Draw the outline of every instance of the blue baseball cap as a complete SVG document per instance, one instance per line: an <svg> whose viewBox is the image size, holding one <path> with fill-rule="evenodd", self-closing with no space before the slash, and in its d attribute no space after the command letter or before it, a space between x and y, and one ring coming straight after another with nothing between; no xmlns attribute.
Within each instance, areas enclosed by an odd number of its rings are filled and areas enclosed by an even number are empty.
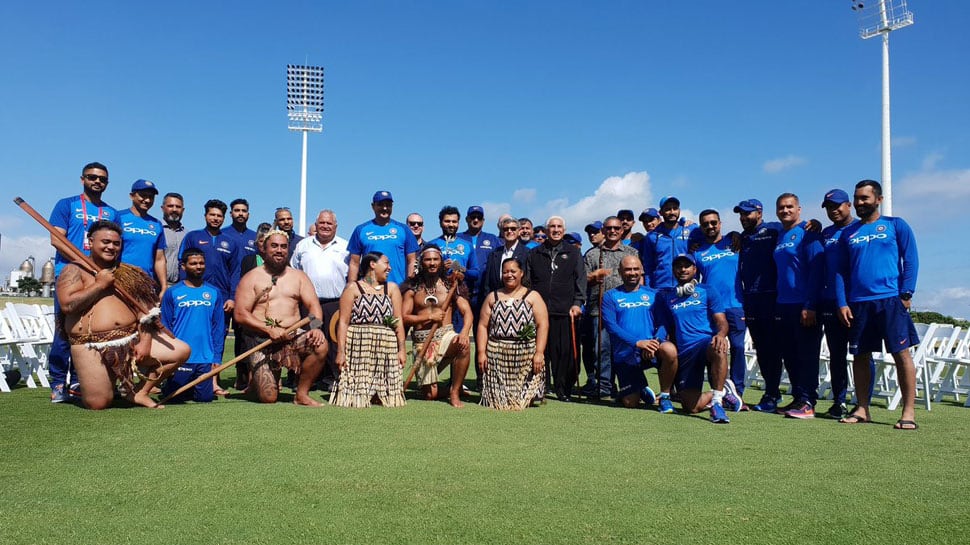
<svg viewBox="0 0 970 545"><path fill-rule="evenodd" d="M131 193L145 190L152 191L156 196L159 192L154 183L148 180L142 179L137 179L133 184L131 188Z"/></svg>
<svg viewBox="0 0 970 545"><path fill-rule="evenodd" d="M763 205L759 200L755 199L749 199L740 202L733 210L736 213L746 213L754 211L759 211L763 210Z"/></svg>
<svg viewBox="0 0 970 545"><path fill-rule="evenodd" d="M677 197L673 196L667 196L662 198L659 202L659 208L662 209L666 203L673 201L679 206L681 202Z"/></svg>
<svg viewBox="0 0 970 545"><path fill-rule="evenodd" d="M616 214L618 218L624 216L628 216L633 219L634 214L633 210L629 209L620 209Z"/></svg>
<svg viewBox="0 0 970 545"><path fill-rule="evenodd" d="M381 190L383 191L376 191L374 195L371 203L378 203L384 201L389 201L393 202L393 198L390 192Z"/></svg>
<svg viewBox="0 0 970 545"><path fill-rule="evenodd" d="M840 189L833 189L825 194L822 204L823 209L827 203L839 205L850 201L848 194L844 191Z"/></svg>
<svg viewBox="0 0 970 545"><path fill-rule="evenodd" d="M673 260L674 265L678 260L688 260L691 264L696 266L696 261L693 255L688 253L678 254Z"/></svg>
<svg viewBox="0 0 970 545"><path fill-rule="evenodd" d="M601 231L603 227L603 223L600 221L595 221L586 225L584 229L586 233L596 233Z"/></svg>
<svg viewBox="0 0 970 545"><path fill-rule="evenodd" d="M582 244L582 239L580 234L575 232L571 232L564 235L564 239L567 243L574 244Z"/></svg>
<svg viewBox="0 0 970 545"><path fill-rule="evenodd" d="M466 216L470 216L474 214L478 214L479 215L484 216L484 209L480 206L474 205L476 206L471 206L467 209Z"/></svg>
<svg viewBox="0 0 970 545"><path fill-rule="evenodd" d="M638 219L639 221L643 221L648 218L659 218L660 215L657 209L652 207L643 210L640 215Z"/></svg>

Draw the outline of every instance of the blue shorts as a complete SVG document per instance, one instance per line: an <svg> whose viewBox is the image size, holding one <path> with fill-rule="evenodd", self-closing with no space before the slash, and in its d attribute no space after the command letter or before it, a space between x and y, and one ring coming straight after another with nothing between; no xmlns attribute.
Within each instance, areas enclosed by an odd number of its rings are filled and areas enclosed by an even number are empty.
<svg viewBox="0 0 970 545"><path fill-rule="evenodd" d="M634 363L614 361L612 365L613 371L618 383L618 387L617 398L622 398L635 393L639 393L648 383L644 373L646 369L653 368L659 368L659 364L655 358L646 359L642 358Z"/></svg>
<svg viewBox="0 0 970 545"><path fill-rule="evenodd" d="M168 379L162 389L165 397L199 377L212 370L213 364L182 364ZM180 403L191 400L198 402L212 402L214 397L213 383L211 379L203 381L190 390L170 400L171 403Z"/></svg>
<svg viewBox="0 0 970 545"><path fill-rule="evenodd" d="M920 340L909 313L897 296L877 300L856 302L849 305L853 316L852 323L849 333L849 352L854 355L881 351L884 343L888 352L894 354L919 344Z"/></svg>
<svg viewBox="0 0 970 545"><path fill-rule="evenodd" d="M687 346L682 351L678 346L678 368L675 380L675 384L678 391L693 390L699 391L703 388L705 372L708 364L707 355L708 343L698 343L691 346Z"/></svg>

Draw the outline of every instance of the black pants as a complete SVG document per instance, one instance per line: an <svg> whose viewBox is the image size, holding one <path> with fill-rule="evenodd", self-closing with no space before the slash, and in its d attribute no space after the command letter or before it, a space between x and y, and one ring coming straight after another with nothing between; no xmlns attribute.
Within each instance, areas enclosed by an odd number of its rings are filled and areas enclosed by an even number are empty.
<svg viewBox="0 0 970 545"><path fill-rule="evenodd" d="M574 347L578 339L573 339L571 324L573 319L569 316L559 316L549 315L549 334L545 354L547 375L546 379L547 391L550 386L557 396L563 395L567 396L572 395L572 390L577 378L576 360L574 356Z"/></svg>

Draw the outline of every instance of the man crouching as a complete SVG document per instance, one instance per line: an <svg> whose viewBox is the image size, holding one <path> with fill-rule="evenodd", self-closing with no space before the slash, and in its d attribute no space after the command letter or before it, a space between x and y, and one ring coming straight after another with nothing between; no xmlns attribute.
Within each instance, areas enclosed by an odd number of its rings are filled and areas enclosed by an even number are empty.
<svg viewBox="0 0 970 545"><path fill-rule="evenodd" d="M243 276L236 290L234 320L254 336L253 343L258 344L268 339L274 343L251 356L251 374L248 391L261 403L275 403L279 394L279 376L283 366L300 375L293 403L309 406L323 405L309 396L309 389L321 371L328 349L323 332L318 328L300 330L286 335L286 330L301 319L300 309L301 305L313 316L322 317L322 310L311 281L304 273L288 266L288 236L282 231L274 230L269 232L263 242L264 263Z"/></svg>
<svg viewBox="0 0 970 545"><path fill-rule="evenodd" d="M107 409L113 401L116 382L121 382L119 390L130 402L150 408L163 408L148 395L154 387L189 358L190 350L188 345L157 327L158 322L150 316L143 316L120 299L115 288L122 285L145 308L155 307L157 302L152 281L140 269L126 266L119 270L122 242L122 228L111 220L97 220L87 230L91 259L99 270L94 276L75 263L66 265L58 279L56 292L63 317L63 325L71 345L71 354L81 387L81 401L84 406L93 410ZM144 380L134 385L135 374Z"/></svg>

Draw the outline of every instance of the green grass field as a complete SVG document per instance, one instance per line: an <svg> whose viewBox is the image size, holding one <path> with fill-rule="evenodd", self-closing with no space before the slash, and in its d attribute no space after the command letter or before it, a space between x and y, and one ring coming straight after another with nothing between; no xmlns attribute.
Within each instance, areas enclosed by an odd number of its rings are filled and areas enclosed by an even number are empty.
<svg viewBox="0 0 970 545"><path fill-rule="evenodd" d="M848 426L829 420L795 421L757 413L737 413L729 426L711 425L706 418L554 401L518 414L499 413L471 404L457 411L443 403L412 400L402 409L308 409L283 402L269 407L233 398L208 404L174 405L160 411L120 408L95 413L70 405L50 405L47 391L22 388L0 396L0 458L6 461L0 498L0 544L174 543L638 543L840 543L967 543L970 410L948 402L917 413L921 429L906 433L890 429L898 415L875 407L876 424ZM761 394L753 390L746 397L753 403Z"/></svg>

